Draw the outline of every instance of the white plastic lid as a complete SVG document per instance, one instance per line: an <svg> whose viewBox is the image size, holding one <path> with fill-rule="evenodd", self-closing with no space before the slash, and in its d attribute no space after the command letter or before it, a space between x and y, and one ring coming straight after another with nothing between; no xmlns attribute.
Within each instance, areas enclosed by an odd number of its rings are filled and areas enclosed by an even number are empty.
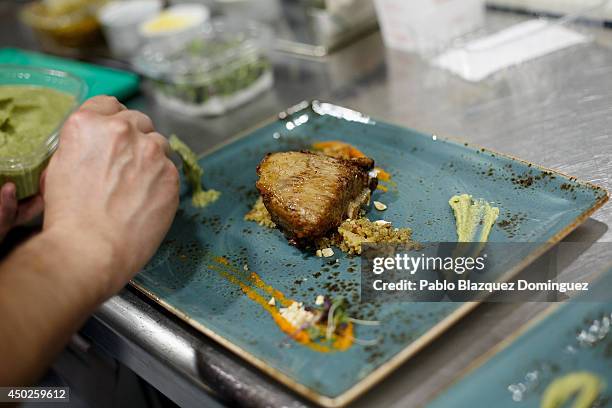
<svg viewBox="0 0 612 408"><path fill-rule="evenodd" d="M144 19L149 18L152 14L161 10L162 4L162 0L129 0L127 1L114 1L103 6L98 13L98 17L102 25L111 27L126 26L139 23Z"/></svg>

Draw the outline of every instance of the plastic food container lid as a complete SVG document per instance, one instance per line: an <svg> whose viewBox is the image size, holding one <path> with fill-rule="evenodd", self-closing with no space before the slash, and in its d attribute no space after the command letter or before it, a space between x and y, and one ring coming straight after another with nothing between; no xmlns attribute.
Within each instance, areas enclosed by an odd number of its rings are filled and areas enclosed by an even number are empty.
<svg viewBox="0 0 612 408"><path fill-rule="evenodd" d="M162 0L130 0L128 1L114 1L107 4L98 11L98 17L102 25L109 27L122 27L141 23L145 19L150 18L152 14L157 13L162 7Z"/></svg>
<svg viewBox="0 0 612 408"><path fill-rule="evenodd" d="M188 38L174 39L152 43L146 46L142 50L132 61L137 71L150 78L172 83L195 83L198 79L205 80L207 74L219 68L224 67L248 57L256 57L267 52L271 36L270 31L263 26L254 22L235 21L224 19L215 19L204 25L202 31Z"/></svg>

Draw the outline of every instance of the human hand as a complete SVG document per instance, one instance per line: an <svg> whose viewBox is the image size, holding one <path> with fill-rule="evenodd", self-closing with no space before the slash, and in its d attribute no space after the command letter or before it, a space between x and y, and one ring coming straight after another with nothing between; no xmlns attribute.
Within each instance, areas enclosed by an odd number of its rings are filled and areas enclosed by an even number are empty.
<svg viewBox="0 0 612 408"><path fill-rule="evenodd" d="M44 192L45 212L43 233L52 234L55 240L61 241L67 252L77 255L85 275L88 269L99 271L102 266L106 273L92 272L92 279L98 280L104 288L102 296L109 296L121 289L145 264L153 255L170 226L178 205L179 179L176 167L167 157L168 147L166 138L156 132L150 119L140 112L128 110L114 98L102 96L90 99L66 121L60 135L60 143L47 168Z"/></svg>
<svg viewBox="0 0 612 408"><path fill-rule="evenodd" d="M40 194L18 202L16 198L16 188L15 184L8 182L1 186L0 191L0 241L2 241L6 235L12 228L29 223L42 213L43 207L43 200Z"/></svg>

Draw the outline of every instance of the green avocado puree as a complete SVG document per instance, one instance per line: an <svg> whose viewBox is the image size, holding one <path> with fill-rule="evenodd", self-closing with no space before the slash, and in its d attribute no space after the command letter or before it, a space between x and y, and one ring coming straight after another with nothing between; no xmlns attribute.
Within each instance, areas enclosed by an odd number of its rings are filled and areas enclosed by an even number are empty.
<svg viewBox="0 0 612 408"><path fill-rule="evenodd" d="M39 157L30 155L36 155L73 106L75 100L72 95L45 87L12 85L1 85L0 90L0 159L15 159L26 158L19 168L0 168L0 185L10 181L15 183L17 187L17 198L20 199L35 194L38 190L38 178L44 167L51 152L42 150Z"/></svg>
<svg viewBox="0 0 612 408"><path fill-rule="evenodd" d="M17 158L35 152L49 137L72 107L74 102L74 97L66 93L43 87L19 86L0 86L0 157Z"/></svg>
<svg viewBox="0 0 612 408"><path fill-rule="evenodd" d="M171 135L169 139L170 148L179 155L183 163L183 172L192 190L192 203L194 207L203 208L217 200L221 193L213 189L207 190L203 190L201 178L203 177L204 171L198 163L195 153L183 142L175 135Z"/></svg>

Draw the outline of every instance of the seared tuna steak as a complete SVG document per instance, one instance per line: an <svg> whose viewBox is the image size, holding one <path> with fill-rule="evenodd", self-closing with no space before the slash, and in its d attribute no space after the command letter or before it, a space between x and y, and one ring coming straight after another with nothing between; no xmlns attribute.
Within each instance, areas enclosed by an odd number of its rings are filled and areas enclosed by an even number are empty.
<svg viewBox="0 0 612 408"><path fill-rule="evenodd" d="M345 219L358 217L361 206L369 201L371 191L376 187L377 180L369 176L369 172L373 167L374 161L366 157L348 160L334 158L310 152L297 152L269 153L258 166L257 171L259 178L256 185L261 195L265 206L274 222L292 243L300 245L305 244L324 235L341 224Z"/></svg>

